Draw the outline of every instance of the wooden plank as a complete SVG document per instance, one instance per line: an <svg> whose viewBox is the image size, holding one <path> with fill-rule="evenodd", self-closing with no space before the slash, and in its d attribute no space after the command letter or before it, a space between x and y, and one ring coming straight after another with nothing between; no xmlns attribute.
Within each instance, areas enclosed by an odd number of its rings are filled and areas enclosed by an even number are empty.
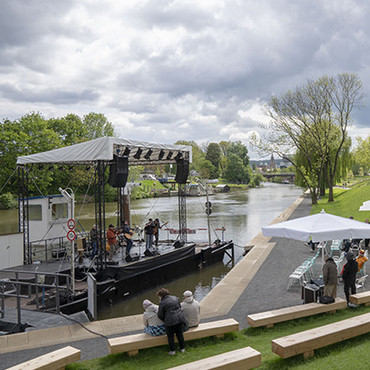
<svg viewBox="0 0 370 370"><path fill-rule="evenodd" d="M347 306L346 300L340 298L336 298L335 302L331 304L312 303L293 306L271 311L267 311L259 313L253 314L247 316L247 321L250 326L254 327L267 326L271 327L273 324L309 316L327 312L331 312L340 309L346 308Z"/></svg>
<svg viewBox="0 0 370 370"><path fill-rule="evenodd" d="M138 350L167 344L167 335L157 336L151 336L145 333L141 333L139 334L135 334L109 339L108 342L110 353L129 352L133 354ZM185 340L192 340L206 337L219 335L240 330L239 329L239 323L233 319L227 319L205 323L201 323L198 327L192 328L185 332L184 335Z"/></svg>
<svg viewBox="0 0 370 370"><path fill-rule="evenodd" d="M208 370L212 369L233 370L239 370L250 369L258 367L262 365L262 361L261 354L253 348L249 347L239 349L214 356L178 366L170 369L175 370Z"/></svg>
<svg viewBox="0 0 370 370"><path fill-rule="evenodd" d="M68 346L55 351L54 351L30 360L10 368L7 370L26 370L37 369L48 370L63 369L67 365L75 362L80 360L81 351L71 346Z"/></svg>
<svg viewBox="0 0 370 370"><path fill-rule="evenodd" d="M351 338L370 332L370 313L369 313L348 319L298 333L273 340L272 341L272 351L281 357L286 358L301 354L305 354L312 355L314 350L320 348Z"/></svg>
<svg viewBox="0 0 370 370"><path fill-rule="evenodd" d="M356 304L356 305L363 304L369 304L370 302L370 291L367 291L359 293L350 295L349 298L350 302Z"/></svg>

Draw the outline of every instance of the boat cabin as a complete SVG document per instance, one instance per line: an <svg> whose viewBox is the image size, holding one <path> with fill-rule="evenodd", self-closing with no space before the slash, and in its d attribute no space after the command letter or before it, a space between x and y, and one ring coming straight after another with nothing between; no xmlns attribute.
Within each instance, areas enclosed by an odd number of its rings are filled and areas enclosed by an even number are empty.
<svg viewBox="0 0 370 370"><path fill-rule="evenodd" d="M29 210L29 241L32 242L61 237L65 237L67 233L67 222L70 217L71 219L71 204L61 195L52 195L48 196L41 196L28 198Z"/></svg>

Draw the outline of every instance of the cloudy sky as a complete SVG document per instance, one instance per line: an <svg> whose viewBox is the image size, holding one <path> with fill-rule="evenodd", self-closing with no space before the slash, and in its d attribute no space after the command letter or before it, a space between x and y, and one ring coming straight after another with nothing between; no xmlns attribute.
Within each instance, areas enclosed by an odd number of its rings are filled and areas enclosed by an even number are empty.
<svg viewBox="0 0 370 370"><path fill-rule="evenodd" d="M124 0L0 0L0 119L16 119L31 111L41 112L46 118L63 116L71 112L82 116L90 112L104 113L114 125L119 136L131 139L167 143L173 143L178 140L193 140L201 144L226 140L240 140L247 145L250 133L259 130L258 124L267 121L260 108L275 94L280 94L325 74L332 75L344 72L357 73L364 84L365 91L364 106L354 115L355 121L350 130L351 136L367 136L370 132L370 93L370 2L345 0Z"/></svg>

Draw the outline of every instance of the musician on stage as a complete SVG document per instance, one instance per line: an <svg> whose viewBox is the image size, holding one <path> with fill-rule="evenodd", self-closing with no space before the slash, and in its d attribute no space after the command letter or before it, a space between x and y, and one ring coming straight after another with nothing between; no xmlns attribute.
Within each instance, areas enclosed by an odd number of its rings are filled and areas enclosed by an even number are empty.
<svg viewBox="0 0 370 370"><path fill-rule="evenodd" d="M153 223L154 223L154 228L153 233L155 240L155 244L156 248L158 246L159 238L159 230L161 227L160 222L158 218L156 218Z"/></svg>
<svg viewBox="0 0 370 370"><path fill-rule="evenodd" d="M109 261L112 261L113 259L114 254L116 253L117 245L117 238L116 238L118 233L113 224L110 224L108 229L107 232L107 240L109 247Z"/></svg>
<svg viewBox="0 0 370 370"><path fill-rule="evenodd" d="M123 230L126 242L126 256L130 255L130 251L132 247L133 243L132 241L133 229L131 229L127 221L124 221Z"/></svg>
<svg viewBox="0 0 370 370"><path fill-rule="evenodd" d="M146 236L146 249L147 251L151 251L152 247L153 237L154 227L154 223L152 219L150 218L148 222L145 226L144 228Z"/></svg>

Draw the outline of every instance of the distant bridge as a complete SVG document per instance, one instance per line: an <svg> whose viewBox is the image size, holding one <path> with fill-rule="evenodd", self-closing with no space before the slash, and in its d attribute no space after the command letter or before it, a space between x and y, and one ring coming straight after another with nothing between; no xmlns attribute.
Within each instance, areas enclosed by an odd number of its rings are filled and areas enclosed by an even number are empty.
<svg viewBox="0 0 370 370"><path fill-rule="evenodd" d="M295 179L295 173L274 173L271 172L267 173L262 173L262 174L265 178L270 179L274 177L281 177L286 178L292 181Z"/></svg>

